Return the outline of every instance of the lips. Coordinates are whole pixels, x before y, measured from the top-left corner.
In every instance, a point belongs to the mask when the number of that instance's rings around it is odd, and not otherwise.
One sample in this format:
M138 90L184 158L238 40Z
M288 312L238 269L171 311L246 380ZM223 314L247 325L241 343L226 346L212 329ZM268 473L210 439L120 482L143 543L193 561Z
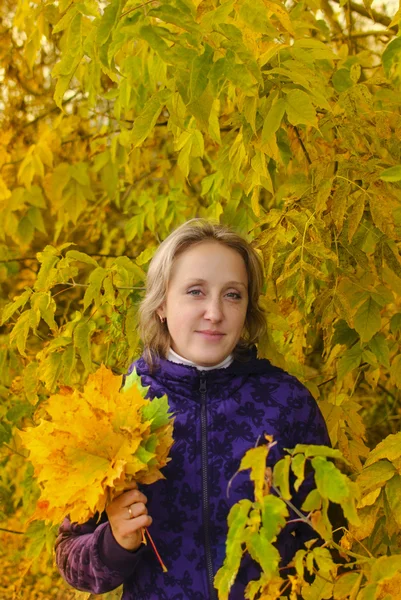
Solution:
M206 330L202 330L197 332L200 333L211 336L221 336L226 335L222 332Z

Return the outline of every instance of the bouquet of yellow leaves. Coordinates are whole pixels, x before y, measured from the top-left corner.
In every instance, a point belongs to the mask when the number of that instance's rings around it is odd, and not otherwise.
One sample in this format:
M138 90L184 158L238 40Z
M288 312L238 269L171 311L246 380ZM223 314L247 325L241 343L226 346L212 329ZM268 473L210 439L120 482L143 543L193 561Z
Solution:
M44 405L50 419L42 419L38 426L29 428L21 434L23 443L30 452L30 457L41 492L34 518L59 523L67 514L73 522L82 523L97 513L101 513L112 500L123 491L128 483L134 480L138 483L150 484L164 477L160 470L169 460L168 455L173 442L173 424L166 396L150 400L145 398L147 388L143 388L135 371L126 378L124 389L121 391L122 377L116 376L103 365L97 372L89 377L83 391L71 390L64 394L53 394Z

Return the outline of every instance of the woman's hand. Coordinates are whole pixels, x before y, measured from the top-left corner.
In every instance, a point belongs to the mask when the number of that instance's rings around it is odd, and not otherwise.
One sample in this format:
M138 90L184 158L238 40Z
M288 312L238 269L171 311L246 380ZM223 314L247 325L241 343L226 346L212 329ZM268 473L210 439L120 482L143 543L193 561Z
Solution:
M131 551L136 550L140 545L142 541L142 528L150 526L152 522L152 518L148 515L146 506L147 500L146 496L137 489L137 483L132 483L126 491L112 501L106 510L114 538L124 548Z

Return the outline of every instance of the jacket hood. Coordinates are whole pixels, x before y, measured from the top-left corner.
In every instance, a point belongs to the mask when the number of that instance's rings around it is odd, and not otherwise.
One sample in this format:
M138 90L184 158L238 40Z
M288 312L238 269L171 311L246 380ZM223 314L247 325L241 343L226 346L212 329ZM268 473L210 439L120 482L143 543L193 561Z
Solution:
M155 358L155 363L152 374L143 356L130 366L129 373L135 368L145 387L150 385L155 394L158 395L158 388L163 389L165 394L171 392L199 402L200 398L199 390L201 377L206 380L207 388L216 401L220 401L232 395L242 386L247 379L255 375L267 374L279 371L266 359L257 359L257 346L253 346L244 357L244 362L234 359L229 367L203 371L193 366L175 363L163 358Z

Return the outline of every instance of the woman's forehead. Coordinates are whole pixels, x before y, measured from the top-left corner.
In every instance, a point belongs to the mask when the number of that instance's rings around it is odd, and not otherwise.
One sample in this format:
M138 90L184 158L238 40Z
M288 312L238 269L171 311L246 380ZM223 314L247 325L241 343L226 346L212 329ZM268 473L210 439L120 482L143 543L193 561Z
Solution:
M206 282L211 279L216 280L224 279L227 283L231 281L242 282L246 287L248 278L245 262L241 254L232 248L215 241L209 241L197 244L188 248L178 255L173 262L170 280L175 279L198 280L198 283Z

